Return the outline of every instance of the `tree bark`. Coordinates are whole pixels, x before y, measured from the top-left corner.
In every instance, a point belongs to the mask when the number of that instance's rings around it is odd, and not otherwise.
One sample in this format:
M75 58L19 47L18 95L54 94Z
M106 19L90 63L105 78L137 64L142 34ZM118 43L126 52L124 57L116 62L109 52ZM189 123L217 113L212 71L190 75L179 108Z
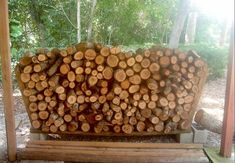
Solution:
M177 16L174 22L174 23L170 37L169 46L171 48L177 48L179 44L180 37L184 26L185 20L189 11L190 5L190 1L192 0L181 0L180 5L179 11Z
M197 20L197 16L198 16L196 12L191 12L190 14L189 12L188 18L186 30L185 37L185 44L190 44L194 43L196 30Z
M228 31L229 27L228 29L229 24L228 26L228 20L225 20L222 26L221 25L221 30L219 44L221 46L223 46L226 40L226 38Z
M93 0L92 3L91 13L89 23L88 30L87 35L88 33L87 37L87 41L90 42L92 41L92 31L93 25L92 27L93 21L93 19L96 5L97 1L98 0Z
M77 0L77 41L78 43L81 42L81 20L80 17L81 19L80 14L80 0Z
M46 31L44 26L43 21L41 17L42 13L41 6L38 6L38 1L36 0L31 0L29 4L30 4L30 8L29 10L31 15L35 22L37 26L39 31L40 45L41 47L45 47L46 43L45 42L45 31Z

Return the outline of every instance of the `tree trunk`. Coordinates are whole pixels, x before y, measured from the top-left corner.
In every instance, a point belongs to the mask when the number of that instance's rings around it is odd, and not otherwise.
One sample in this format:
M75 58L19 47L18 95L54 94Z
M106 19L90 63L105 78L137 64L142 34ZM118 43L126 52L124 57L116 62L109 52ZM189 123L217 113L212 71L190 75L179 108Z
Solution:
M173 28L170 36L169 47L172 48L177 48L179 44L180 37L184 26L185 20L189 11L190 5L190 1L192 0L181 0L179 11L177 16L174 22Z
M226 19L221 27L221 30L219 44L221 46L223 46L226 40L226 38L228 31L229 27L228 29L228 22Z
M38 1L36 0L31 0L30 3L30 10L29 8L30 13L36 24L38 28L39 32L40 45L41 47L45 47L46 43L45 42L45 31L46 31L44 26L43 21L41 17L42 13L41 6L38 6Z
M185 44L190 44L194 43L196 30L197 20L197 16L198 16L196 12L193 12L189 13L187 24L185 36Z
M97 1L98 0L93 0L92 5L90 18L89 23L88 30L87 34L88 33L87 37L87 41L90 42L92 41L92 31L93 25L92 27L93 21L93 19L96 5Z
M80 0L77 0L77 41L78 43L81 42L81 25L80 22L81 24L80 20L81 22L80 15Z

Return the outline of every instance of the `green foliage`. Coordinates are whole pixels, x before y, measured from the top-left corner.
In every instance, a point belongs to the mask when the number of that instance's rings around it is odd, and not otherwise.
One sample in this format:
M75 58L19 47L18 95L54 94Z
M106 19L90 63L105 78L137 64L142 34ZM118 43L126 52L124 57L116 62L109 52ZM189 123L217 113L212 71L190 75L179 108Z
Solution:
M194 44L196 45L185 46L183 45L179 48L186 51L193 49L194 50L207 62L209 71L209 79L213 79L218 78L223 76L225 72L224 72L227 67L229 50L228 50L229 48L225 46L224 47L220 47L210 44Z
M122 0L108 1L102 0L98 1L95 18L95 30L94 28L95 39L103 43L108 44L118 44L125 45L138 44L142 44L147 42L151 42L162 43L167 42L167 38L170 32L170 28L173 22L172 16L176 8L176 0L145 0L147 1L139 0Z

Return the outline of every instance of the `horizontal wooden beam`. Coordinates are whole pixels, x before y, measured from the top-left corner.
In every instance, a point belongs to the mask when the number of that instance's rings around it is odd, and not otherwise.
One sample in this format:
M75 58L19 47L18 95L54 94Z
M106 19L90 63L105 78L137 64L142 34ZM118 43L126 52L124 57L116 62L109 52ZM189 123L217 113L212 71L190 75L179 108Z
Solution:
M188 144L170 143L137 143L119 142L106 142L88 141L57 141L43 140L45 141L37 140L32 140L34 141L30 141L27 143L27 147L29 147L32 145L39 145L43 146L47 145L52 146L66 146L83 147L106 148L111 148L109 147L116 148L138 148L145 149L143 148L150 149L150 148L157 149L183 149L181 148L188 149L202 149L204 145L200 144Z
M107 132L97 133L86 132L78 131L71 132L67 131L61 132L62 131L58 131L54 133L53 134L66 135L71 135L88 136L140 136L157 135L174 135L184 133L188 133L192 132L192 130L191 128L187 130L176 130L169 133L155 132L134 132L130 134L120 133ZM37 129L31 128L30 131L32 133L38 133L47 134L51 134L53 133L49 132L45 132Z
M18 159L39 160L41 159L46 160L58 160L69 161L92 162L209 162L203 151L202 145L196 144L183 144L171 143L167 144L159 143L161 144L153 143L134 143L112 142L94 142L72 141L31 141L27 143L27 147L19 150L18 155Z

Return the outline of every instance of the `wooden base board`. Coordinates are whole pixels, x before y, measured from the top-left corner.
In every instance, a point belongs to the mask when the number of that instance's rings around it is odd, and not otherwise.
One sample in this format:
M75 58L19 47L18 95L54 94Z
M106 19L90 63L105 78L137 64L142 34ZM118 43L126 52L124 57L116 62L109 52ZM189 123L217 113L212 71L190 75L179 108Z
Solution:
M190 144L168 143L141 143L107 142L97 142L75 141L50 141L48 140L40 141L34 140L36 141L29 141L24 149L18 149L18 160L48 160L57 161L61 160L66 161L93 162L145 162L209 162L208 158L204 155L203 146L199 144Z
M169 133L157 132L134 132L130 134L120 133L107 132L97 133L86 132L78 131L72 132L66 131L64 132L58 131L54 133L49 132L45 132L37 129L31 128L30 127L30 132L33 133L51 134L68 135L89 136L140 136L157 135L174 135L184 133L189 133L193 130L191 128L187 130L176 130Z

